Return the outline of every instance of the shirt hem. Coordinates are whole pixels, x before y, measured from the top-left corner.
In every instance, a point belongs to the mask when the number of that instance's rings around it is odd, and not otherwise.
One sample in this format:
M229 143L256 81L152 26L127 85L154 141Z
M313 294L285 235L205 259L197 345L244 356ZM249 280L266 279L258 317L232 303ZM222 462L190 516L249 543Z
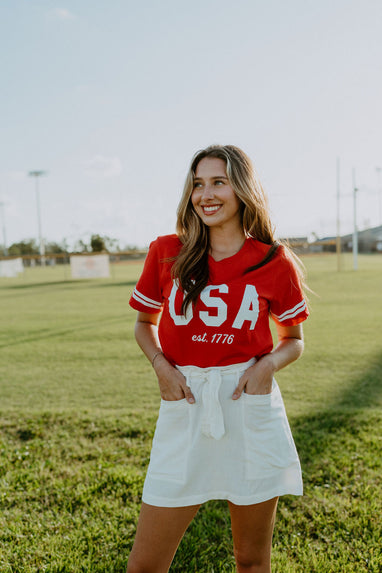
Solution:
M213 500L226 500L231 502L236 505L241 505L245 506L260 503L276 497L287 495L303 496L303 485L292 488L275 488L267 492L260 494L256 494L249 496L241 496L222 491L208 493L180 498L172 499L154 496L147 494L142 495L142 501L147 504L158 507L184 507L194 505L198 505Z

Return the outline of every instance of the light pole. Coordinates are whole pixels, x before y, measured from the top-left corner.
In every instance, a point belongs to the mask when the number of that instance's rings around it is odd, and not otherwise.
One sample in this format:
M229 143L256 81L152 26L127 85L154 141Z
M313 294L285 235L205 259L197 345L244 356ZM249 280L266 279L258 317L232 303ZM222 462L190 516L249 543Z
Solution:
M381 176L382 168L380 167L376 167L377 177L377 194L378 198L379 218L379 225L382 225L382 197Z
M44 254L45 256L45 247L42 235L41 215L40 208L39 185L38 186L39 177L46 175L46 171L38 170L28 172L30 176L35 178L35 189L36 193L37 211L38 225L39 243L39 247L41 259L41 265L45 264Z
M340 224L340 159L341 158L337 157L337 166L336 170L337 174L337 203L336 226L336 242L337 264L337 271L341 271L341 247Z
M353 269L358 271L358 239L357 218L357 194L358 190L356 186L356 173L353 167L353 215L354 219L353 238Z
M8 256L7 243L6 235L5 216L5 204L4 202L0 202L1 212L2 217L2 222L3 242L3 252L4 256Z

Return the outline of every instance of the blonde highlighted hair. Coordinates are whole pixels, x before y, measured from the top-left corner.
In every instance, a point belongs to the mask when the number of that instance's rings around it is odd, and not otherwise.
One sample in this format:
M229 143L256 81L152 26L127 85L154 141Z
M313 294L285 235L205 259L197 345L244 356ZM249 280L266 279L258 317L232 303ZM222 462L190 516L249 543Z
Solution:
M209 231L195 211L191 200L196 170L200 161L207 157L222 159L226 165L226 173L231 186L240 201L240 214L244 234L271 246L267 255L260 263L249 268L248 271L254 270L267 263L276 251L279 244L275 238L274 229L270 219L268 202L267 198L249 157L240 149L231 145L212 145L197 152L193 158L186 179L182 196L178 205L176 230L179 238L183 245L179 254L172 267L173 277L177 279L186 295L182 307L184 313L189 303L196 303L197 298L208 282Z

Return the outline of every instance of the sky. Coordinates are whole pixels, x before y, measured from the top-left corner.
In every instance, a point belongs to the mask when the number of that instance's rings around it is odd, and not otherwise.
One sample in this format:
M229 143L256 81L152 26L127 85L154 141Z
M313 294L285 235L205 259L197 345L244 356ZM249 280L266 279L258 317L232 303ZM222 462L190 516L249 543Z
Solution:
M0 2L0 65L2 85L0 92L0 199L7 244L38 236L35 179L27 175L33 169L47 172L39 180L42 232L46 241L88 241L91 233L117 238L121 248L130 245L145 247L157 236L175 231L176 210L192 154L212 143L238 145L251 157L269 198L272 218L278 236L327 236L336 234L337 186L337 161L340 166L340 218L342 234L353 231L353 185L357 185L357 219L359 229L382 224L382 174L376 169L382 166L382 2L378 0L145 0L76 0L16 0Z

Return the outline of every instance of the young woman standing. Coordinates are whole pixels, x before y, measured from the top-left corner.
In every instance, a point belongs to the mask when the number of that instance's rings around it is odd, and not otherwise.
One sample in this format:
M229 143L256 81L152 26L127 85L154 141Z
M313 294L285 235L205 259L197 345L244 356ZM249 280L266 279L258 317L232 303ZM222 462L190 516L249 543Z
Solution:
M152 364L158 379L161 403L143 494L143 501L134 544L127 567L127 573L164 573L168 571L181 538L202 503L212 499L227 499L230 510L235 558L238 572L270 573L271 546L278 496L286 494L302 495L302 484L300 464L274 374L298 358L304 349L301 323L309 316L301 286L301 274L289 250L275 241L265 195L246 154L236 147L215 145L198 152L193 158L178 209L177 234L160 237L150 245L143 272L129 302L138 313L135 331L137 342ZM274 349L269 324L270 316L277 326L278 344Z

